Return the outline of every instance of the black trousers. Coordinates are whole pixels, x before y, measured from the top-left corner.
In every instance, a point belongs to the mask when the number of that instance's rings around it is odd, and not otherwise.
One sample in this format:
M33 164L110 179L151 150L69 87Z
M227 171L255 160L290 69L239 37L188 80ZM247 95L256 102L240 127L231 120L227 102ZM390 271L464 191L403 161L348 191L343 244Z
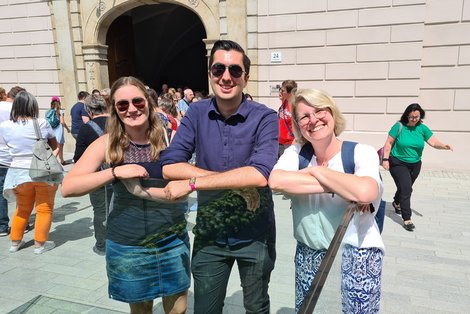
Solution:
M395 157L391 156L389 158L389 169L392 176L394 180L397 190L394 197L394 202L400 205L403 220L410 220L412 212L411 209L411 195L413 190L412 187L420 172L422 164L422 162L420 161L416 163L410 163L404 162Z

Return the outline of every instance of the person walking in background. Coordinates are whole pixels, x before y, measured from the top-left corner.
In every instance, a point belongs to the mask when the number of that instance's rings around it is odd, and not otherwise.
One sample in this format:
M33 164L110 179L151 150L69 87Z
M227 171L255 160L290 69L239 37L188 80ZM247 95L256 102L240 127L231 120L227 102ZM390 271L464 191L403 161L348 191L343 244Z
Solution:
M161 92L157 95L161 96L169 92L169 88L168 84L164 83L163 83L161 87Z
M54 152L54 156L56 156L59 162L64 165L65 163L63 154L63 150L65 142L64 129L70 134L70 130L65 121L64 115L65 113L61 106L61 102L59 96L54 96L51 100L50 109L45 113L45 117L55 132L56 138L58 144L57 148Z
M9 148L3 140L3 137L0 136L0 237L6 236L10 234L8 211L8 201L4 198L3 193L3 188L6 175L11 162L11 158ZM0 101L0 123L10 120L10 115L13 101L17 94L22 91L25 91L25 89L19 86L13 86L10 90L6 96L5 100ZM28 231L32 228L28 225L25 231Z
M90 117L89 121L81 127L78 133L76 141L75 153L73 159L76 163L80 158L91 143L101 136L105 131L108 113L107 112L108 108L107 103L104 97L92 94L85 98L85 107L87 112ZM112 187L108 184L89 193L90 202L93 208L93 218L94 234L96 242L92 249L97 255L105 256L105 236L106 230L105 223L112 194Z
M5 89L2 87L0 87L0 102L6 101L7 99L7 95Z
M390 171L397 189L392 204L397 214L401 214L403 221L403 227L408 231L413 231L415 226L411 219L412 214L411 203L412 187L420 172L422 164L421 160L425 142L434 148L444 150L454 150L450 145L442 143L423 122L425 116L425 112L418 103L412 103L406 108L398 122L393 125L389 132L384 146L383 159L383 168Z
M194 96L194 94L192 90L190 89L185 89L184 91L184 95L183 99L180 100L177 105L178 109L179 114L180 112L181 117L185 117L184 116L189 108L190 105L193 100Z
M172 124L169 117L168 116L163 110L161 104L163 102L172 102L171 97L168 93L163 95L159 97L157 93L154 89L150 88L148 90L149 97L150 96L156 105L155 108L155 114L161 119L164 126L165 126L166 132L166 137L168 141L168 144L171 139L172 133L173 133Z
M89 94L88 92L84 91L80 91L78 94L78 102L72 106L70 114L71 114L72 123L71 128L71 132L72 136L76 139L80 128L83 124L88 122L90 119L85 109L84 100Z
M39 110L38 103L32 94L22 91L17 94L12 105L11 120L0 123L0 133L3 140L8 146L12 159L11 166L6 175L3 192L5 197L11 201L16 201L17 207L12 220L12 226L10 236L11 243L10 252L15 254L24 244L23 235L33 208L36 207L36 216L34 238L34 254L40 254L55 247L55 242L47 241L52 222L54 202L58 185L53 183L33 181L29 175L29 169L31 164L33 148L37 141L34 123L36 118L41 136L46 139L52 149L58 147L54 132L49 123L44 119L38 118Z
M134 196L128 192L123 182L124 179L139 178L149 178L149 173L139 165L154 164L155 178L162 179L159 157L165 146L163 125L154 113L154 102L149 96L143 83L134 77L121 77L113 83L110 96L112 105L110 115L107 120L107 132L92 143L65 177L62 186L62 195L66 197L85 195L112 182L114 195L113 206L107 220L106 243L106 263L109 297L129 304L131 313L152 313L153 299L162 296L165 313L185 313L187 306L187 294L190 284L189 255L189 241L184 214L187 204L167 202L163 189L159 187L160 195L159 201L151 201ZM99 170L104 162L112 167Z
M194 280L194 310L195 314L222 313L227 286L233 264L237 262L243 292L244 306L247 313L269 313L270 307L268 287L276 256L275 249L275 223L271 191L266 187L269 174L277 159L278 147L278 120L274 111L261 104L246 100L242 93L249 79L250 60L240 45L230 40L219 40L214 43L209 60L209 78L215 97L199 101L197 105L190 106L180 124L171 144L161 155L164 178L171 180L165 189L168 200L175 200L188 195L193 191L198 190L198 213L193 231L195 236L191 267ZM223 220L214 232L205 228L210 224L201 212L205 202L209 203L216 190L241 189L240 195L248 202L239 204L236 209L241 216L249 210L255 210L247 221L234 226ZM223 208L216 207L210 220L227 214ZM196 151L196 165L187 163Z
M171 99L167 93L168 96L163 95L158 105L167 116L171 124L172 134L175 132L180 122L180 117L176 105L174 101L167 101Z
M297 87L297 83L293 80L284 80L279 90L279 98L282 103L278 111L279 123L279 157L283 153L286 148L290 146L293 142L295 137L293 132L292 119L290 99L292 97L292 93Z
M358 144L354 146L353 156L343 155L342 146L347 144L337 138L345 128L345 120L332 98L325 92L313 89L303 89L296 91L291 113L294 120L294 131L296 135L296 143L287 148L275 166L269 179L269 185L273 190L291 195L294 233L297 243L295 258L295 308L297 313L300 309L333 237L348 206L355 206L357 211L350 222L343 240L341 297L343 313L378 313L380 308L381 286L381 275L384 251L384 245L374 215L370 209L370 203L375 209L379 208L382 192L382 182L380 178L378 156L374 148L368 145ZM305 157L303 145L310 145L313 151L306 161L306 168L300 166L300 158ZM344 158L350 158L355 162L352 167L353 174L346 173Z

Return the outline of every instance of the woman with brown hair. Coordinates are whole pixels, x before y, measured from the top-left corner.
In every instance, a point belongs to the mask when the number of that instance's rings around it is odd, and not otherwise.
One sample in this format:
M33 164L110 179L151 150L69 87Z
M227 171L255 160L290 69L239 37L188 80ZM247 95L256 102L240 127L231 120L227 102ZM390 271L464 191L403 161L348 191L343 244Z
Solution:
M29 175L29 169L31 164L33 148L37 140L34 123L37 123L41 138L47 139L49 146L54 150L57 146L55 135L49 123L44 120L38 118L39 110L38 104L34 96L26 91L22 91L16 95L13 103L9 121L3 122L0 126L0 133L9 149L12 159L11 166L6 175L3 194L10 201L16 200L17 207L12 220L12 226L10 235L11 243L10 252L15 254L25 243L22 239L34 206L36 210L36 216L34 232L34 254L40 254L55 247L54 242L48 241L49 232L51 227L55 195L58 185L52 182L43 182L33 181Z
M166 201L163 189L167 182L163 180L159 158L161 151L165 149L164 128L160 119L154 113L155 105L143 83L134 77L122 77L113 84L110 95L111 111L107 121L107 132L90 145L72 169L63 180L62 193L64 197L84 195L112 182L114 198L112 209L107 219L106 252L109 298L129 303L131 313L152 313L153 300L158 297L163 297L163 306L166 313L185 313L187 305L187 291L190 285L189 256L189 241L184 213L186 204ZM158 191L160 195L160 200L151 201L137 197L129 193L124 181L133 178L147 178L150 176L158 179ZM99 170L103 162L111 165L107 169ZM149 171L136 165L148 166ZM147 179L142 184L148 185Z

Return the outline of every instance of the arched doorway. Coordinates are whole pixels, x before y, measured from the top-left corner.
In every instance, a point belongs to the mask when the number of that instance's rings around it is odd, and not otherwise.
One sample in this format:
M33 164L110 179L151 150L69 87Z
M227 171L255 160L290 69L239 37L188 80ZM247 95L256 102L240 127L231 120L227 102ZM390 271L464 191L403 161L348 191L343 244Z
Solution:
M110 86L118 77L125 75L132 75L140 78L149 86L159 91L163 82L172 87L189 87L196 91L208 92L206 48L203 39L207 38L206 32L200 19L195 13L185 7L173 4L157 4L140 6L130 10L115 19L109 27L106 37L106 44L108 48L108 69Z

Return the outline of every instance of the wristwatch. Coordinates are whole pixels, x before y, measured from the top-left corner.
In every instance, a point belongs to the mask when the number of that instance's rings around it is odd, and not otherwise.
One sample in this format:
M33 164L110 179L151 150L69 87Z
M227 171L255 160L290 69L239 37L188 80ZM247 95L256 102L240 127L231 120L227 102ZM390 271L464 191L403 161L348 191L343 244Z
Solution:
M382 161L389 161L389 159L387 158L382 158Z

